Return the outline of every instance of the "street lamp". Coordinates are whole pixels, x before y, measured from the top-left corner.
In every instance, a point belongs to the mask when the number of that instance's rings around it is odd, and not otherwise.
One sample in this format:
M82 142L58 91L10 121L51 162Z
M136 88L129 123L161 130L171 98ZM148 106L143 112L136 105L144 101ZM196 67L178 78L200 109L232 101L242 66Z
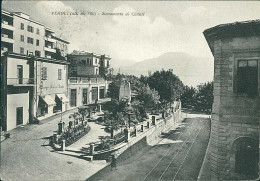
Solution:
M128 116L128 121L129 127L130 129L131 123L130 125L131 121L131 115L133 115L133 109L131 105L129 104L128 103L128 107L125 108L125 111Z

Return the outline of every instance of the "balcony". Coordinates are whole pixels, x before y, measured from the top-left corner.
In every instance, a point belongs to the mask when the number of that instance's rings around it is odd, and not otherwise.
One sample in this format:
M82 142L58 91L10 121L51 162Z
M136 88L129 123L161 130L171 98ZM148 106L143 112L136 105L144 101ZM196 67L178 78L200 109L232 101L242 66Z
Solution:
M2 22L2 24L1 24L3 29L7 29L13 31L15 30L15 27L11 25L8 24L8 22Z
M7 78L7 85L20 86L34 86L35 84L35 79L33 78Z
M14 44L14 39L5 34L2 34L2 40L0 41Z
M55 43L57 41L49 36L45 36L45 40L50 42Z
M44 50L49 52L56 53L56 50L53 48L49 46L50 47L44 47Z
M74 77L70 77L69 80L69 84L104 84L108 82L102 78L98 77L99 78L84 78Z

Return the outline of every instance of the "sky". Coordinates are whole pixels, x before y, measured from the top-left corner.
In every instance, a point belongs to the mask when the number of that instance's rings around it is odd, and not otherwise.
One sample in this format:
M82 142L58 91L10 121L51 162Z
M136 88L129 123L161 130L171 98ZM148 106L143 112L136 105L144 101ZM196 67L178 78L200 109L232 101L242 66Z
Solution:
M247 20L260 19L260 2L254 1L237 1L221 2L213 1L209 2L201 1L191 2L193 1L174 2L166 1L162 2L152 1L103 1L89 1L91 2L82 1L3 1L1 6L5 9L11 11L20 11L30 15L31 18L40 22L46 25L55 31L57 35L62 37L70 42L69 51L80 50L110 55L113 59L140 61L147 59L156 57L167 52L184 52L194 56L214 58L213 57L203 35L203 31L208 28L221 24ZM81 15L55 15L55 12L76 13L86 13ZM115 15L102 15L103 11L105 13L120 13L124 14L123 16ZM132 13L138 13L143 16L133 16Z

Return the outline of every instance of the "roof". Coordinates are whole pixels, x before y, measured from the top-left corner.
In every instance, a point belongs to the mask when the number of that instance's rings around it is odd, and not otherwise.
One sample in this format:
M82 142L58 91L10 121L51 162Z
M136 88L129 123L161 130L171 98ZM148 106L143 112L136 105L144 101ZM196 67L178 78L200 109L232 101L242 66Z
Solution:
M102 58L111 59L109 55L103 55L95 53L92 52L92 53L84 51L79 51L75 50L70 54L67 56L86 56L84 55L91 56L99 58Z
M213 41L216 39L227 38L236 37L240 37L255 36L260 35L260 19L256 19L258 20L253 20L247 21L237 22L225 24L221 24L211 28L205 30L203 33L212 52L213 54L214 52L213 45Z
M53 63L62 64L71 64L67 61L62 60L58 60L51 58L42 57L38 57L30 55L21 54L12 52L4 52L3 55L5 56L18 58L23 59L34 59L36 61L40 61Z

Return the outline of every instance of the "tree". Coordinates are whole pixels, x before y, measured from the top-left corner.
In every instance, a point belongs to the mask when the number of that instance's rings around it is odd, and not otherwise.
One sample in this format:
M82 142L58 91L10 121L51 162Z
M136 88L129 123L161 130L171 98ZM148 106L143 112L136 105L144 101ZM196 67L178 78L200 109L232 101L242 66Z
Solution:
M138 93L137 99L141 102L143 102L145 108L151 107L155 107L158 102L160 98L160 97L157 91L150 89L151 88L147 85L143 85L140 89Z
M168 70L168 71L163 70L161 71L157 71L148 77L147 82L150 88L154 89L158 92L160 96L160 100L162 101L164 100L168 102L172 102L174 99L179 98L180 98L183 91L184 86L182 82L176 75L172 73L173 72ZM145 80L144 78L141 79Z
M196 98L196 93L197 93L195 88L191 86L192 87L186 86L184 87L184 91L181 97L181 99L183 107L189 107L194 106L195 96Z
M78 112L81 116L82 124L83 125L85 118L85 117L89 112L89 108L85 107L80 107L79 109L78 107Z
M213 94L213 82L209 82L202 84L198 86L198 91L195 98L195 106L196 110L204 111L209 112L207 111L211 111L214 97Z

